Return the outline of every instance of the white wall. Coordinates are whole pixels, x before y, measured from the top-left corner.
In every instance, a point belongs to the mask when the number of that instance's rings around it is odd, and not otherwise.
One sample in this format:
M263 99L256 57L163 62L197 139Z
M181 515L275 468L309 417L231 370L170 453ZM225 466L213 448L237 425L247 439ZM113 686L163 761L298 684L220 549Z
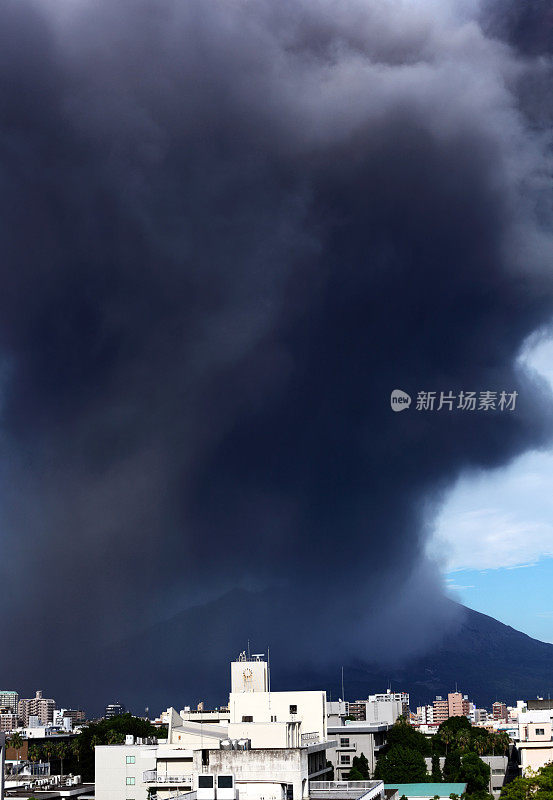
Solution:
M301 722L300 734L316 733L322 742L326 739L326 692L318 691L295 692L255 692L231 693L229 703L231 718L231 723L242 723L244 716L253 718L253 723L286 722ZM297 713L291 713L291 706L297 707Z
M95 747L95 800L147 800L147 784L143 783L143 771L152 770L156 768L156 757L157 745L106 745ZM127 757L134 758L134 763L127 764ZM127 785L127 778L134 781L134 785Z

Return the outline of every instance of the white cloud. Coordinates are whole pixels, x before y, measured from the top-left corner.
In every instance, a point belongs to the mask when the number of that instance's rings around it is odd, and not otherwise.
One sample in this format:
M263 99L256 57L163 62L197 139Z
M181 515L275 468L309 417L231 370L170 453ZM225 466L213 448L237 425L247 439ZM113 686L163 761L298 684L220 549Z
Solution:
M531 566L542 558L553 557L553 452L531 452L518 459L507 467L462 478L453 489L436 522L434 534L429 544L429 554L440 562L447 572L465 569L484 570L502 568L515 568ZM535 337L525 350L521 360L542 374L553 384L553 338Z

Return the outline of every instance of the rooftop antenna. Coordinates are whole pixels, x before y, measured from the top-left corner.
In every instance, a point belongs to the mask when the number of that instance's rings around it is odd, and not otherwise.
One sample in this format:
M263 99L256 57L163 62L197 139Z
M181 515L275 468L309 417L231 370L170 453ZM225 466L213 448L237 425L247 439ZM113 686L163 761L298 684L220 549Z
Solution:
M342 699L345 703L344 684L344 668L342 665L341 670L341 679L342 695Z
M248 638L247 643L248 661L250 661L250 641Z

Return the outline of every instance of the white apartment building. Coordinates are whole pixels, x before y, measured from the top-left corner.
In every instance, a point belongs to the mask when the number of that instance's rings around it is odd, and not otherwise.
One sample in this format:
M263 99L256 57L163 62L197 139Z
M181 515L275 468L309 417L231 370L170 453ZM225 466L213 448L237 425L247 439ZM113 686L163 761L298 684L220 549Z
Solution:
M518 716L518 740L515 744L517 750L519 763L523 776L530 770L536 770L553 761L553 728L552 717L553 711L544 710L520 712Z
M182 716L171 707L164 715L168 722L168 738L166 742L128 742L124 745L101 746L96 748L96 800L152 800L165 800L192 792L196 793L194 800L233 800L239 790L241 800L300 800L308 796L309 781L327 776L327 752L335 743L327 741L326 692L270 692L268 664L261 656L247 657L243 654L232 664L228 719L219 717L217 722L191 720L188 711Z

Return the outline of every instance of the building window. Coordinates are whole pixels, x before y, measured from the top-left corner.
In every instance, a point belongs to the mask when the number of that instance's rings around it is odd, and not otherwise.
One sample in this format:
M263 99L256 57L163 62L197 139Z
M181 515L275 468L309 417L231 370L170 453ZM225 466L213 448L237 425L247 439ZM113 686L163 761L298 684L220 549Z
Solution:
M130 785L134 786L135 784L135 778L133 777L127 777L126 780L126 785Z
M277 717L276 715L272 715L271 718L271 722L277 722Z
M340 746L342 747L346 747L346 748L350 746L350 739L348 738L342 737L340 740Z
M297 705L290 705L289 710L290 708L290 715L297 714Z
M543 736L545 733L545 729L541 728L536 728L535 733L538 736Z
M249 723L253 722L253 716L252 716L246 715L248 716L242 716L242 722L245 723Z
M348 755L341 755L340 758L340 763L344 765L349 765L350 763L350 756Z
M129 764L134 764L136 759L135 760L135 756L126 756L126 763Z

